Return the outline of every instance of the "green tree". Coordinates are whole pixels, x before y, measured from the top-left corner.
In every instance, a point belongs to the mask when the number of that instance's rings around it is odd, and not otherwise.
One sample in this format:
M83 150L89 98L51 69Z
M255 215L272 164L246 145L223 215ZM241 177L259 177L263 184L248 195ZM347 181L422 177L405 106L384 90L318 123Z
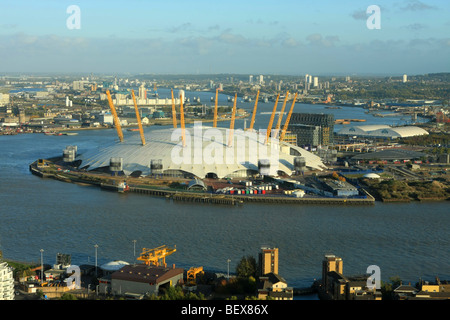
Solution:
M257 276L257 266L256 259L252 256L246 256L248 257L243 257L238 264L236 268L236 273L238 277L245 278L249 278L251 277L256 278Z

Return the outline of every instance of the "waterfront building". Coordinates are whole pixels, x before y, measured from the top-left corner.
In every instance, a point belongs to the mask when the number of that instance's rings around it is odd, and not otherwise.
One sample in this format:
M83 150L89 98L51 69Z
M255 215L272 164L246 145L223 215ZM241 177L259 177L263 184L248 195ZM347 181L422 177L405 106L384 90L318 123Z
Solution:
M0 300L14 300L14 281L12 268L5 262L1 262L1 259L0 261Z
M294 171L294 157L299 156L304 157L306 162L305 170L312 171L312 170L323 171L326 167L319 157L300 147L284 142L278 144L278 140L269 138L270 143L265 143L265 132L263 135L242 130L234 130L231 137L229 129L221 128L214 128L214 131L208 131L209 127L197 127L195 124L193 128L185 128L186 147L182 147L182 130L165 129L155 130L146 134L146 145L141 145L139 134L130 135L122 142L113 142L99 150L93 150L82 153L76 157L80 164L79 168L83 169L108 172L111 158L119 157L123 159L122 167L124 174L128 175L139 172L144 176L153 174L151 163L158 160L159 165L158 172L166 176L192 178L196 177L201 179L212 176L220 178L249 177L260 173L260 164L262 160L268 160L268 172L272 177L280 174L291 175ZM207 133L215 133L212 137Z
M262 246L260 254L259 252L259 257L260 275L262 276L266 274L271 273L278 274L278 248L263 247Z
M134 264L124 266L119 270L111 274L110 287L110 294L128 296L158 294L160 289L165 287L174 286L182 283L184 270L181 268L175 268L175 264L171 267L164 267L141 264Z
M258 295L258 299L265 299L268 297L274 300L293 300L293 288L289 287L285 279L279 275L272 273L267 274L259 277Z
M290 122L288 126L288 130L297 135L297 145L300 146L307 145L316 146L320 145L325 146L333 143L334 121L334 115L332 114L299 113L292 113Z
M331 254L330 255L326 255L322 263L322 283L320 289L320 295L322 299L341 300L381 300L381 292L375 288L368 288L367 285L368 275L344 276L343 271L343 259Z
M387 138L391 139L411 137L413 136L428 135L429 133L425 130L421 128L416 126L412 126L392 127L385 125L358 125L346 127L337 132L338 135L354 136L361 137L383 138Z

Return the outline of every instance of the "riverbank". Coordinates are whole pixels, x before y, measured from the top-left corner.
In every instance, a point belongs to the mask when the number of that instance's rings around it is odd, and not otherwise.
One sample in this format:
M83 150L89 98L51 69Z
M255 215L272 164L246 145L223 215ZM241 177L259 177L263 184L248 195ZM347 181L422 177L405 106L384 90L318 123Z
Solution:
M179 201L203 203L229 205L241 205L245 203L288 204L314 204L337 205L373 205L375 201L374 197L364 190L366 198L336 198L307 195L300 197L286 196L281 193L249 194L242 195L232 194L220 194L208 191L191 191L184 189L176 188L172 188L171 185L185 185L190 181L187 179L165 178L140 178L112 176L106 174L85 172L77 171L62 167L54 162L57 158L45 160L38 160L29 165L31 173L42 178L50 178L65 182L96 186L106 190L111 190L117 192L130 192L165 198L175 201ZM120 186L125 180L128 188L124 191Z

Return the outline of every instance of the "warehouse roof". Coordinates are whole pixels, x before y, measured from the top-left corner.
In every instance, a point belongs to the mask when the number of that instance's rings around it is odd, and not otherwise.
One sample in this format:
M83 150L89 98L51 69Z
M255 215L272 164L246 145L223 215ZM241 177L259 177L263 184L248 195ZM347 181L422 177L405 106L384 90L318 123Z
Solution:
M409 150L399 149L389 149L385 150L357 155L351 158L354 160L367 160L371 159L390 160L407 160L418 159L426 155L423 153Z
M134 264L125 266L111 275L112 279L146 283L157 284L165 281L173 277L178 275L183 274L184 270L181 268L172 268L152 266L147 265L143 264Z

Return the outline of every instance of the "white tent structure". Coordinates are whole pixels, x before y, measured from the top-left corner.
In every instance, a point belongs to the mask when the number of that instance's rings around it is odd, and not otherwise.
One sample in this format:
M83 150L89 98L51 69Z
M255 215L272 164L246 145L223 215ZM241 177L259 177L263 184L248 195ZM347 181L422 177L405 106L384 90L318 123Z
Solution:
M342 135L378 138L392 138L390 139L401 138L423 135L428 135L429 133L425 130L419 127L415 126L392 127L385 125L363 125L359 126L352 126L346 127L340 130L337 134Z
M76 159L81 162L79 168L89 170L97 170L103 168L109 168L112 159L120 159L120 170L129 175L139 170L143 176L156 173L168 175L180 173L186 173L202 179L209 175L215 175L219 178L248 176L250 172L259 172L261 162L269 163L269 175L275 176L282 172L290 176L294 170L294 158L303 157L306 163L306 170L322 170L327 169L319 157L299 147L272 138L266 143L266 133L261 133L246 131L239 129L231 131L223 128L199 127L185 128L185 144L183 148L182 137L182 129L166 129L147 131L145 139L147 143L143 146L138 134L126 136L123 142L116 142L85 153L79 154ZM159 163L153 167L152 163Z

